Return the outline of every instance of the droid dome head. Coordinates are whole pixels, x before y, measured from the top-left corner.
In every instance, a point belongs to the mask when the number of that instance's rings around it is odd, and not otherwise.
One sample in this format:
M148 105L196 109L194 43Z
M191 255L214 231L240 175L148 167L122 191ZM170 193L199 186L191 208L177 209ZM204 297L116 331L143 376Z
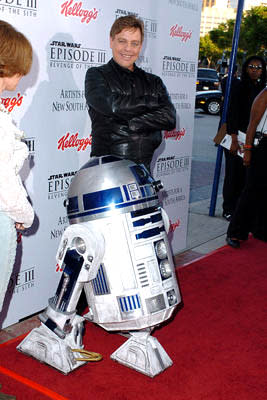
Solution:
M66 203L68 217L71 224L89 221L118 214L139 210L146 208L159 206L159 202L157 193L162 187L161 182L154 180L144 165L136 163L132 161L119 158L116 156L108 155L110 156L95 157L91 158L76 174L71 183L68 192L68 198Z

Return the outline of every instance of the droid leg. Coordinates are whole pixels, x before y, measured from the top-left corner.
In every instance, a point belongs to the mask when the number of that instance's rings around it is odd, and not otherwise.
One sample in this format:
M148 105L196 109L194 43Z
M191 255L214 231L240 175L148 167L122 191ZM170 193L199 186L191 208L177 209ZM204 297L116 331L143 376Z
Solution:
M45 363L59 370L65 374L67 374L85 363L87 361L77 361L78 358L83 356L79 353L74 353L72 349L83 349L82 342L83 322L83 318L77 315L76 315L72 324L72 331L68 334L58 336L58 332L56 333L49 328L45 324L41 323L40 327L33 329L29 334L17 347L18 350L35 358L40 361Z
M72 306L69 310L67 306L69 298L74 296L68 296L69 291L75 292L76 305L81 293L82 288L81 284L73 284L70 271L66 272L64 271L55 296L49 300L49 304L47 308L39 317L41 321L40 327L33 329L25 339L21 342L17 348L20 351L36 358L40 361L48 364L66 374L85 363L85 362L75 360L82 355L73 352L72 349L83 349L82 340L84 318L76 314L74 306L74 301L72 298Z
M57 257L58 264L63 270L62 275L55 296L49 300L49 304L45 311L39 316L41 323L40 327L33 329L25 339L18 345L17 349L22 352L34 357L40 361L48 364L66 374L86 363L88 359L85 360L82 341L84 318L76 314L76 307L82 291L84 284L94 278L103 255L104 243L100 235L87 228L76 225L68 227L65 232L61 242Z
M162 372L167 368L172 365L172 361L166 352L155 337L152 337L149 330L138 331L130 332L130 338L119 348L111 355L112 359L120 363L136 370L148 376L153 377Z

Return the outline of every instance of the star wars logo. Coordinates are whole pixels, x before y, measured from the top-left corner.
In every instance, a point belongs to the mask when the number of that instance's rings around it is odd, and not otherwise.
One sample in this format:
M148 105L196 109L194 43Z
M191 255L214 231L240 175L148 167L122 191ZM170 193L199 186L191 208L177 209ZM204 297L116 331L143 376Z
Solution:
M199 0L169 0L169 4L174 5L178 7L188 9L194 11L198 11L199 7Z
M129 15L133 15L138 18L142 20L144 24L144 36L148 38L153 38L153 39L157 37L158 23L155 19L147 18L141 16L134 12L122 9L117 9L115 13L115 17L116 19L120 17Z
M195 80L196 72L196 63L193 61L182 60L180 57L166 56L164 56L162 62L162 75L165 76L171 77L194 78Z
M190 157L188 156L179 157L175 156L170 156L166 157L162 157L157 160L156 167L156 176L159 177L176 174L179 173L190 170L189 169L190 163Z
M0 0L0 11L5 12L12 15L13 16L18 15L28 17L36 17L37 15L37 0Z
M120 17L131 15L132 15L138 18L138 13L137 13L123 9L118 9L115 11L115 15L116 19Z
M164 195L163 202L164 206L170 206L178 203L185 200L185 194L184 196L182 187L177 187L164 191Z
M50 43L49 54L49 64L50 68L62 69L80 69L82 68L87 69L91 67L98 66L106 63L107 50L88 48L83 48L81 43L74 43L62 41L55 41Z
M87 110L87 107L85 99L84 90L64 90L62 89L60 93L59 100L61 101L54 101L52 104L52 112L71 111L83 111Z
M63 216L65 217L59 217L57 222L57 226L55 228L51 229L50 235L50 239L53 240L60 238L63 234L65 230L69 224L69 222L67 216Z
M21 271L18 273L13 273L11 276L8 287L8 292L17 294L28 290L33 288L34 287L35 279L35 267L31 267Z
M53 175L51 175L48 179L48 200L53 200L61 198L65 198L67 196L67 192L71 182L77 171L71 171L69 172L61 173Z

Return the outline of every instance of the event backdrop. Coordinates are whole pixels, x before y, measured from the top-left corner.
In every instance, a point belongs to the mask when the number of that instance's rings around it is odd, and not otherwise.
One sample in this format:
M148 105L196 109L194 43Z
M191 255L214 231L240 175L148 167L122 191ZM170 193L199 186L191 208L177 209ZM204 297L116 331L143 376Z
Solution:
M60 277L55 261L55 255L62 233L68 224L63 203L72 178L76 171L90 158L91 126L87 111L84 93L84 77L88 68L106 63L111 57L109 45L109 31L114 19L131 13L143 19L145 27L145 39L138 65L147 71L159 75L166 85L177 111L177 126L172 132L163 132L164 141L155 154L152 165L153 177L162 180L165 190L161 195L162 203L169 216L171 224L170 238L174 255L186 247L187 224L194 116L195 90L200 26L201 0L86 0L82 1L68 0L0 0L0 18L9 22L24 33L31 41L34 51L33 67L29 75L23 78L15 92L4 92L2 100L18 125L25 132L30 155L23 169L23 179L36 213L34 225L24 236L18 248L18 254L9 286L3 311L0 315L0 326L5 327L46 307L48 298L53 295Z

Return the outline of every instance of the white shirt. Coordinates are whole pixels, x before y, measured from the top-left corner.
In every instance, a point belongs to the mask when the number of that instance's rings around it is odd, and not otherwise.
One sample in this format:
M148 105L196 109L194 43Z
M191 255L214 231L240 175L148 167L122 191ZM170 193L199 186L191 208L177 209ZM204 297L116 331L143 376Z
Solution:
M265 115L263 115L259 124L256 130L257 132L261 132L261 133L266 135L267 133L267 107L264 114Z
M28 149L25 143L22 142L23 132L21 131L13 124L11 116L2 104L0 104L0 212L5 212L15 222L22 223L27 228L31 226L34 218L34 212L32 207L28 200L26 191L22 184L19 172L25 160L28 156Z

